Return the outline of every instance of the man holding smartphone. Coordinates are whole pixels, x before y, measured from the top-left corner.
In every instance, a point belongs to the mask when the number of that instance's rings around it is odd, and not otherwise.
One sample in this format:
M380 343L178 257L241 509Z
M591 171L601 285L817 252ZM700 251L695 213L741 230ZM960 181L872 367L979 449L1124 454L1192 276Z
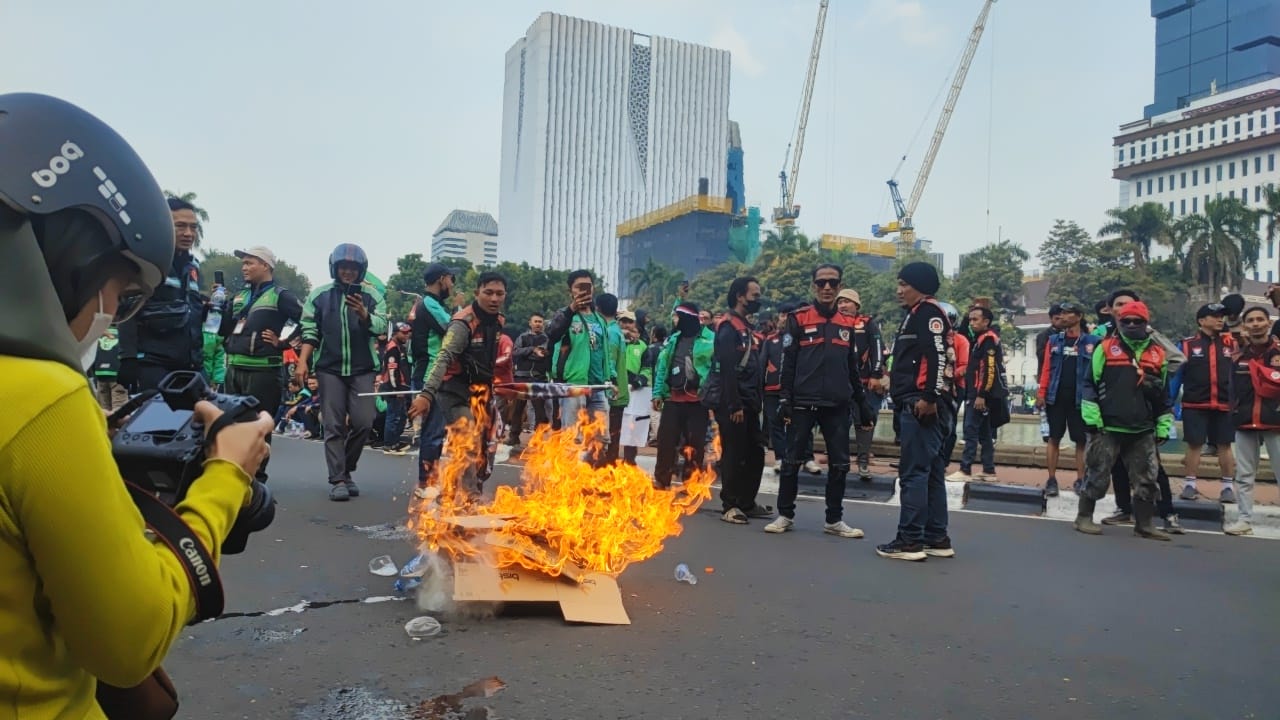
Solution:
M547 340L555 346L552 356L551 373L555 381L579 385L612 384L616 377L613 356L606 330L607 324L594 305L594 283L588 270L575 270L569 274L567 281L571 301L568 306L558 311L546 328ZM592 415L603 415L606 422L609 411L609 401L605 391L595 391L587 398L566 398L561 401L562 424L570 425L578 422L578 411L585 408Z
M273 274L276 257L267 247L257 246L233 253L242 260L241 272L246 286L232 298L230 305L222 311L219 335L224 337L227 362L225 389L229 394L250 396L256 398L262 410L275 418L283 393L283 353L288 344L279 337L287 321L298 322L302 315L302 304L294 293L275 284ZM266 460L258 471L258 480L266 482Z
M363 249L354 244L344 243L337 246L328 258L332 281L313 290L304 306L301 322L303 345L295 375L304 384L310 370L312 356L316 355L315 370L319 385L330 501L346 501L359 495L359 489L351 478L370 433L376 414L373 392L375 376L382 365L376 349L376 337L388 330L383 298L377 289L363 283L368 267L368 259Z

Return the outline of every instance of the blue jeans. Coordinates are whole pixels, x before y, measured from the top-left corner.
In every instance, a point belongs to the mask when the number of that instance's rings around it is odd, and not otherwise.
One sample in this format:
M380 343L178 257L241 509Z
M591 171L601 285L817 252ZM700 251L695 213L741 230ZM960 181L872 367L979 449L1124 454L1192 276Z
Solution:
M439 407L439 402L432 402L428 412L423 418L420 431L419 446L418 481L420 485L426 484L433 472L435 463L440 459L446 437L446 425L443 411Z
M402 396L391 396L386 398L387 407L384 427L383 440L386 447L392 447L399 443L406 423L406 410L407 398Z
M994 434L991 427L989 413L976 411L970 402L965 410L963 429L965 444L960 463L960 470L969 475L980 447L983 472L987 474L995 474L994 457Z
M610 410L610 405L608 397L605 391L596 391L586 397L573 397L560 399L562 424L570 426L577 423L579 410L586 409L590 414L600 413L608 417Z
M797 407L792 410L791 422L787 427L787 454L782 466L778 498L778 512L785 517L794 518L798 488L798 474L807 439L811 439L813 429L816 425L822 433L828 454L828 471L825 498L827 523L839 522L842 518L846 479L849 469L849 440L850 422L848 405L825 407Z
M944 400L937 404L937 417L926 426L913 413L911 404L904 404L900 411L901 434L901 455L899 471L900 499L901 503L898 538L907 543L937 542L947 537L948 515L945 475L947 461L942 453L946 436L953 425L953 410Z

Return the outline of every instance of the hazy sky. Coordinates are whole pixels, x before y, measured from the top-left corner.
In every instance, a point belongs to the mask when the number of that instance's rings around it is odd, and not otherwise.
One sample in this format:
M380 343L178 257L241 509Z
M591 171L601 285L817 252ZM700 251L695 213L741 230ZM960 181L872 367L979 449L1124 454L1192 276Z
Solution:
M265 243L318 281L327 277L327 252L340 241L364 245L375 272L387 277L400 254L429 251L430 235L452 208L485 210L497 216L504 53L542 11L550 10L732 51L731 116L742 125L748 201L769 215L778 198L778 173L793 129L818 3L814 0L492 0L488 2L373 0L363 3L291 0L154 1L4 0L0 4L0 92L35 91L67 98L107 121L135 146L167 189L196 192L211 216L204 243L220 250ZM996 5L916 217L917 231L933 240L953 269L958 255L1004 235L1034 253L1055 218L1069 218L1095 231L1118 196L1112 171L1111 136L1151 101L1154 27L1146 0L1000 0ZM886 183L904 153L910 153L899 177L908 196L955 65L981 0L832 0L797 194L804 232L868 236L871 223L893 220Z

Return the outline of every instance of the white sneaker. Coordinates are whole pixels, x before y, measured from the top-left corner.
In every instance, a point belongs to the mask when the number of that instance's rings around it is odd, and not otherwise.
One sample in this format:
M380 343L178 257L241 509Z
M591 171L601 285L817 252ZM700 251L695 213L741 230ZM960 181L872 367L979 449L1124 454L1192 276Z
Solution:
M945 480L949 482L967 482L971 481L975 478L971 475L959 470L945 477Z
M861 529L851 527L843 521L833 523L824 523L824 533L830 534L845 538L861 538L865 535Z
M1238 520L1224 528L1224 533L1233 536L1244 536L1253 534L1253 530L1249 522Z
M781 515L765 526L764 531L770 533L783 533L793 529L794 521L790 518Z
M803 467L807 472L813 475L818 475L822 474L822 466L814 460L808 460Z

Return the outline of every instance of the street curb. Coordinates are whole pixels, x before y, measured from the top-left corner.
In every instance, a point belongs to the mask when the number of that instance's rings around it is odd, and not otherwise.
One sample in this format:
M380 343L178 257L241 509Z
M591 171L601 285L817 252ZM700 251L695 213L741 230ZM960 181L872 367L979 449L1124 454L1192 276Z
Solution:
M1264 506L1255 504L1252 523L1255 537L1270 539L1280 539L1280 507ZM1039 517L1070 522L1077 518L1078 496L1068 488L1057 497L1047 499L1045 513ZM966 512L989 512L965 509L964 504L965 482L947 482L948 510ZM760 494L776 495L778 491L778 477L773 468L767 466L762 474ZM1113 495L1108 495L1096 503L1094 519L1099 519L1115 512L1116 508ZM899 494L895 492L887 501L846 499L845 503L864 503L877 505L900 506ZM1236 504L1223 505L1224 526L1233 523L1239 517ZM653 473L654 460L653 456L639 456L636 463L648 472ZM820 495L807 494L802 483L800 497L821 499ZM1006 515L1021 517L1035 516L1031 514L1013 513L999 513ZM858 483L856 475L849 481L850 485ZM1209 504L1204 501L1195 501L1199 503Z

